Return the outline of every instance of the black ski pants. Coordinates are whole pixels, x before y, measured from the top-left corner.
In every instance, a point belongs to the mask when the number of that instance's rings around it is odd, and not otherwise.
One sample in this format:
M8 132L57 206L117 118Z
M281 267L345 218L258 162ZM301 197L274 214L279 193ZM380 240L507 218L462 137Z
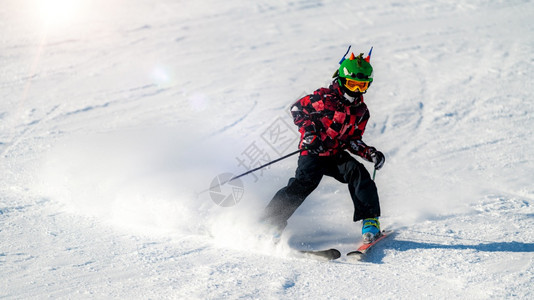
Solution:
M376 186L365 167L347 152L344 151L334 156L322 156L304 155L299 157L297 170L294 178L290 179L287 186L278 191L265 209L263 218L263 222L273 226L281 231L286 227L288 220L311 192L316 189L324 175L330 176L343 183L347 184L355 208L353 220L355 222L365 218L380 217L380 212L379 199Z

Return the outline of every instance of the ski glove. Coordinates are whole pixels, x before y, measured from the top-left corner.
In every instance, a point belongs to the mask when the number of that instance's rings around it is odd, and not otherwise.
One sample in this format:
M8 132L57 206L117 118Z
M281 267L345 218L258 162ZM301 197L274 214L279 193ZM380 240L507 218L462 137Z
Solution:
M318 154L325 151L321 139L314 133L305 133L304 137L302 140L300 147L309 151L310 154Z
M376 148L368 146L361 140L350 141L349 145L351 152L358 155L367 160L375 164L375 169L378 170L384 165L385 161L385 157L382 152L376 150Z
M375 164L374 168L377 170L381 169L385 162L385 157L382 152L378 151L373 147L370 147L369 154L371 158L373 163Z

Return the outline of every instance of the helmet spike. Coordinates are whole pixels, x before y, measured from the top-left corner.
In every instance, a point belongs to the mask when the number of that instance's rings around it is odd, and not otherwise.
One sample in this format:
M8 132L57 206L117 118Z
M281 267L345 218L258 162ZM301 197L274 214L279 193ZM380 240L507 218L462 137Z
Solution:
M362 65L362 61L364 60L363 55L363 53L360 53L356 58L357 60L357 64L360 68Z
M351 55L349 59L350 60L354 60L356 58L354 54L355 53L351 53Z
M365 59L366 62L370 62L371 55L372 53L373 48L372 46L368 54L368 55Z
M346 52L342 58L339 63L340 64L344 61L346 56L350 50L351 46L350 44Z

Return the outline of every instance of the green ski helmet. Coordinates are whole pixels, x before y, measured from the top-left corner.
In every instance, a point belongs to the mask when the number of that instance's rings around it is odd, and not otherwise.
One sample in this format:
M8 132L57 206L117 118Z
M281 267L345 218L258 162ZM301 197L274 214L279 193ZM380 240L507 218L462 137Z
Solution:
M373 47L371 49L367 57L363 59L363 52L356 56L352 52L349 59L345 59L345 55L341 60L339 69L335 73L333 77L336 78L344 93L352 97L356 97L366 92L373 80L373 69L370 63L370 59ZM348 52L350 50L350 46Z

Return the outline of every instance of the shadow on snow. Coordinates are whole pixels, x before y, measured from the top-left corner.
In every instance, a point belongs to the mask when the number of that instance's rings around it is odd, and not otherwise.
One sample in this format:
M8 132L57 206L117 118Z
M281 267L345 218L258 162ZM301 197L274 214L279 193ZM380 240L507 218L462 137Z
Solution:
M393 243L394 248L399 251L405 251L417 249L442 249L465 250L473 250L487 252L534 252L534 243L525 243L513 241L509 242L498 242L482 243L470 245L458 244L452 244L452 245L433 243L419 242L399 240L395 240Z
M386 250L391 249L402 252L411 250L424 249L462 250L473 250L483 252L500 252L525 253L534 252L534 243L526 243L513 241L509 242L497 242L481 243L469 245L463 244L442 244L430 242L423 242L400 240L395 240L393 236L391 239L384 242L384 243L373 248L363 261L372 263L381 264L383 259L386 255Z

